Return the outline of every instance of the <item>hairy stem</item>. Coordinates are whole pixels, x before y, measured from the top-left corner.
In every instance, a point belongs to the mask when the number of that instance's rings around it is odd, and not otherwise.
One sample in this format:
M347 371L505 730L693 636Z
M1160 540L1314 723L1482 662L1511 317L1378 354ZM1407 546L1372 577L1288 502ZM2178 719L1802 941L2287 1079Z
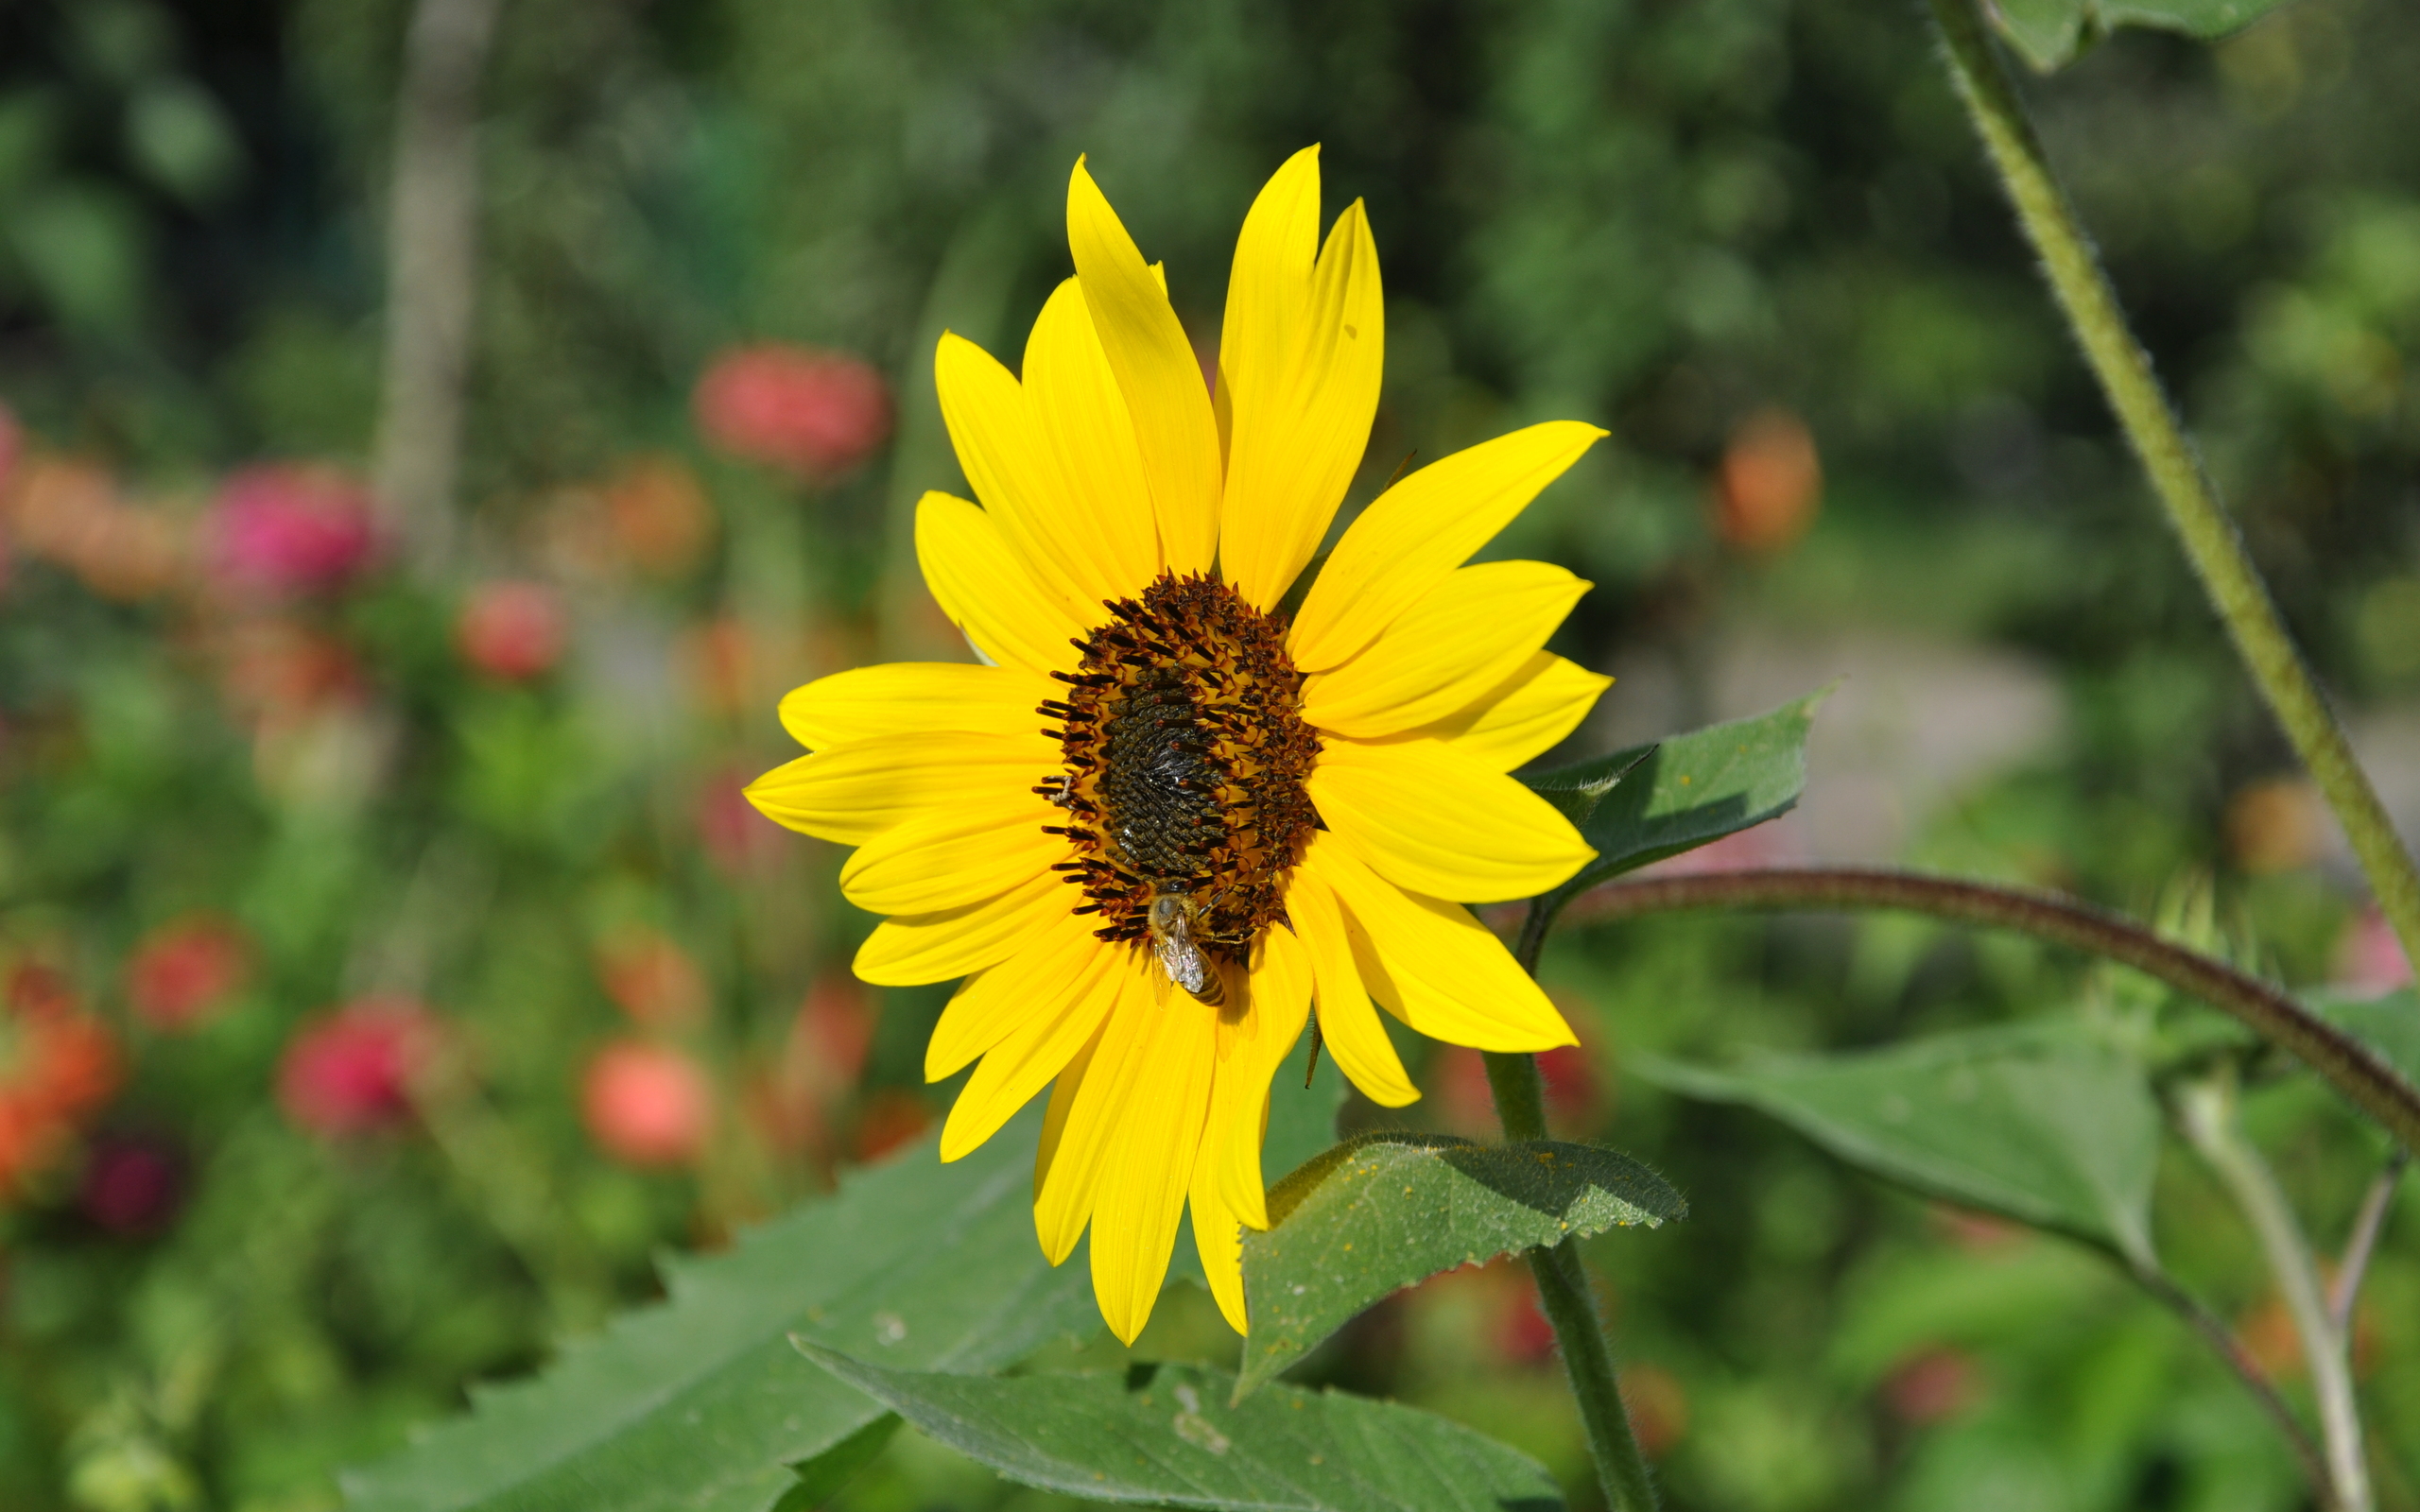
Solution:
M1984 25L1978 0L1930 0L1958 89L2039 258L2047 281L2165 508L2169 521L2259 689L2340 821L2385 915L2411 960L2420 964L2420 872L2392 827L2382 803L2281 621L2278 611L2120 309L2113 287L2060 184Z
M2147 928L2106 910L2045 892L1891 869L1844 868L1750 870L1617 883L1582 895L1569 905L1582 919L1605 919L1651 913L1704 909L1904 910L1971 924L2007 928L2121 963L2233 1016L2259 1035L2301 1058L2409 1147L2420 1146L2420 1091L2356 1040L2311 1013L2275 987L2160 937Z
M2349 1339L2352 1316L2359 1291L2410 1153L2405 1147L2395 1148L2367 1192L2345 1247L2328 1297L2328 1313L2333 1325Z
M2255 1230L2303 1346L2320 1417L2330 1481L2342 1512L2370 1512L2373 1503L2344 1337L2329 1319L2310 1249L2268 1164L2242 1136L2238 1120L2231 1072L2224 1076L2188 1085L2179 1096L2179 1113L2187 1136L2228 1190Z
M1607 1328L1595 1303L1576 1240L1566 1239L1557 1246L1530 1250L1527 1257L1538 1288L1541 1308L1553 1329L1586 1430L1604 1496L1615 1512L1653 1512L1659 1503L1621 1398ZM1532 1054L1490 1052L1484 1059L1500 1123L1509 1141L1540 1140L1547 1137L1542 1077ZM1550 918L1544 908L1533 903L1525 919L1515 955L1532 976Z

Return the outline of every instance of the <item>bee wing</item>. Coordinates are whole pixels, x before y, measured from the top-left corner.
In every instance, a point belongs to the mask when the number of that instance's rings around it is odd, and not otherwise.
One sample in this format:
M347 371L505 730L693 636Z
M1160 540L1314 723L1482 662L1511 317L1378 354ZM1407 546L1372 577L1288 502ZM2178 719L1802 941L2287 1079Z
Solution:
M1207 964L1188 936L1179 930L1153 938L1154 953L1167 978L1190 993L1199 995L1207 981Z

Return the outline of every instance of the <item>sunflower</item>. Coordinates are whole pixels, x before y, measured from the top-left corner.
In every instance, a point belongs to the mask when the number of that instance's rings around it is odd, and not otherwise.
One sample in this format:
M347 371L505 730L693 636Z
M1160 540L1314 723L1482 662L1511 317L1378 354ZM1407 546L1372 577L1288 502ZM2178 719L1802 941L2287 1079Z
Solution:
M848 900L885 918L855 957L857 975L879 986L962 981L931 1035L925 1070L936 1081L975 1066L943 1127L941 1159L963 1157L1049 1086L1035 1170L1037 1237L1054 1265L1091 1229L1091 1276L1105 1321L1131 1343L1153 1310L1184 1210L1224 1316L1244 1330L1240 1226L1267 1227L1260 1149L1273 1077L1316 1005L1325 1046L1355 1085L1386 1107L1417 1098L1372 1002L1424 1035L1489 1051L1534 1051L1576 1042L1556 1009L1463 904L1530 897L1569 878L1593 853L1564 816L1506 774L1568 734L1609 681L1541 648L1588 584L1551 564L1465 561L1604 433L1578 422L1536 424L1409 472L1344 531L1290 617L1279 607L1311 561L1364 455L1380 386L1383 339L1379 269L1362 204L1346 209L1321 244L1317 148L1281 166L1250 209L1236 249L1214 394L1164 289L1080 160L1066 211L1074 268L1036 318L1018 375L961 337L943 335L935 360L939 401L977 505L936 491L920 500L915 542L927 586L984 664L903 663L844 671L792 692L780 707L785 727L810 751L750 786L754 804L783 825L856 848L839 879Z

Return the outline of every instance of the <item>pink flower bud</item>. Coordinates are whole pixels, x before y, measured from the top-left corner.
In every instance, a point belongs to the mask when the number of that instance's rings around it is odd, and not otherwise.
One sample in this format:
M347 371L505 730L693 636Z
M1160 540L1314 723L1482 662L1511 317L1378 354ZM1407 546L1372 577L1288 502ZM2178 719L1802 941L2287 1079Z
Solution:
M561 660L566 630L562 604L553 590L542 584L523 581L497 581L477 587L460 610L456 627L457 643L466 662L484 675L505 681L525 681L547 672Z
M337 588L369 566L378 545L371 495L356 480L335 469L295 464L268 464L241 470L226 478L212 507L209 529L215 569L229 589L282 594L310 593Z
M589 1135L609 1157L631 1166L654 1169L693 1163L704 1151L711 1125L711 1090L703 1071L686 1054L668 1046L624 1040L606 1046L590 1060L582 1080L582 1115Z
M777 342L729 349L715 358L692 394L695 420L709 443L734 456L784 468L809 480L847 472L887 440L891 425L891 404L882 377L865 362L846 354Z
M354 1002L302 1027L289 1042L280 1066L277 1093L281 1108L298 1127L326 1140L349 1137L400 1125L410 1118L412 1081L430 1061L441 1031L434 1016L418 1002L399 997L374 997Z
M2395 934L2377 908L2366 908L2350 922L2338 941L2333 974L2337 986L2360 996L2377 996L2412 983L2412 969Z

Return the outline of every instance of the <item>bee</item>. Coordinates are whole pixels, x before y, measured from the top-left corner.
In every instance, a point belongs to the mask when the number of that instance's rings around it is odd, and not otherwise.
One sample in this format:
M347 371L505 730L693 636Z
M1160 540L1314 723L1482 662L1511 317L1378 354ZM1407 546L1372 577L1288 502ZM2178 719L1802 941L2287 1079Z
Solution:
M1146 919L1154 955L1169 981L1207 1005L1219 1006L1225 1002L1224 981L1215 963L1204 955L1194 935L1199 917L1199 906L1188 892L1161 886L1153 888Z

